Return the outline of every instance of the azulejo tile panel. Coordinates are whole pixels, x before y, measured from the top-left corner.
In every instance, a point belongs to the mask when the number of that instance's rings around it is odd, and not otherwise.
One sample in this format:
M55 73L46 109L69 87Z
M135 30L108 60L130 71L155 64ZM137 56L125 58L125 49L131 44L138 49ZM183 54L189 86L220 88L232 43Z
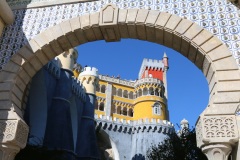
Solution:
M16 21L11 25L5 28L3 36L0 39L0 71L14 53L36 35L43 31L47 28L55 25L65 20L79 16L88 13L98 12L102 7L108 3L114 3L120 8L124 9L131 8L140 8L152 10L156 10L178 15L178 16L186 18L198 24L204 28L210 31L225 43L226 43L240 67L240 10L227 0L101 0L99 1L94 1L88 2L67 4L37 8L19 9L13 11L16 17ZM18 0L8 0L13 2Z

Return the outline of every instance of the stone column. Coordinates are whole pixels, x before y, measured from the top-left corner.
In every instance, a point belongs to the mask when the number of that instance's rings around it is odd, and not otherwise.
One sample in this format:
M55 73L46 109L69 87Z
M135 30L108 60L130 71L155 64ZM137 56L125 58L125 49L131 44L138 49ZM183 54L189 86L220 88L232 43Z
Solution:
M20 150L21 149L17 146L13 145L6 145L2 144L0 147L0 159L3 160L14 160L14 159L16 155Z
M227 144L213 144L205 146L202 149L203 153L207 155L208 160L228 160L228 157L232 150L232 149L231 145Z
M106 116L111 116L111 112L112 100L112 84L110 83L108 83L106 89L106 99L105 110Z

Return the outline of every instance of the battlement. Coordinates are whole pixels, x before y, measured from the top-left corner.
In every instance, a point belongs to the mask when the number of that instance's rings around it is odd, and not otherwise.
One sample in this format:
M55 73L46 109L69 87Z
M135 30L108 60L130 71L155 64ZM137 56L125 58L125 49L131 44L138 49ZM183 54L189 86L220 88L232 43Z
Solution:
M56 56L54 59L50 61L45 65L45 69L56 78L59 79L60 77L60 68L61 70L59 63L60 63L58 58Z
M84 67L83 72L81 72L79 76L94 76L98 77L98 69L94 67Z
M151 83L152 84L156 84L162 86L163 84L164 83L160 80L155 78L143 78L138 80L137 80L134 85L134 87L136 87L143 84L147 84Z
M174 132L174 125L170 122L166 120L153 119L149 119L147 118L134 121L128 120L123 119L113 118L110 116L99 115L95 115L95 119L97 123L96 129L102 129L106 130L106 129L110 130L117 131L125 133L132 134L140 132L144 132L144 131L148 132L152 131L153 132L157 132L166 134L170 134Z
M72 92L77 96L84 102L86 101L86 95L84 87L80 82L81 81L76 80L78 79L74 77L72 77Z
M142 75L144 72L146 68L146 67L151 68L155 68L157 70L163 70L164 68L164 64L162 60L160 60L148 59L144 58L139 72L139 79L141 79Z
M128 80L124 80L117 78L107 76L101 75L99 75L99 79L109 82L115 83L128 86L130 87L134 87L134 83L136 82L132 82Z

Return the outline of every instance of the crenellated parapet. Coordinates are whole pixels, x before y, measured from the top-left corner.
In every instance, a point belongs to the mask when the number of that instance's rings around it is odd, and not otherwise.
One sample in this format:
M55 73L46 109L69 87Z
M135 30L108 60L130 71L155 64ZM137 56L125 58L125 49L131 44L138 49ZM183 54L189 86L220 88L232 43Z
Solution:
M160 80L156 78L143 78L141 79L136 81L134 85L135 88L143 86L156 87L154 88L159 87L163 86L163 82Z
M152 119L142 119L134 121L122 119L115 118L111 119L113 118L111 116L95 115L95 119L97 123L96 126L96 130L101 129L116 132L120 132L124 133L133 134L141 132L155 132L167 134L170 134L174 132L174 125L170 122L166 120Z
M86 101L86 94L84 88L84 86L79 82L81 81L77 80L77 78L72 77L72 92L84 102Z
M118 78L112 77L101 75L99 75L99 79L102 80L109 82L115 83L128 86L130 87L134 87L134 83L136 83L128 80L123 80Z
M85 67L81 73L79 74L78 79L82 84L85 88L86 93L93 94L95 95L96 93L96 88L98 85L99 78L98 77L98 69L94 67Z
M59 64L59 60L56 56L54 59L47 63L46 67L45 65L46 70L49 70L47 71L55 77L55 78L59 79L60 77L60 69L61 69Z

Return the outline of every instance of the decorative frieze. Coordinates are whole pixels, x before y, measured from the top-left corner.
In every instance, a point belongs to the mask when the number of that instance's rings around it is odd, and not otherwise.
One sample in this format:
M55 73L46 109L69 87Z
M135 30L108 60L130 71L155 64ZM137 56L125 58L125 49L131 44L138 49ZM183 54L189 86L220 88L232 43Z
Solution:
M201 116L198 121L197 124L196 129L198 146L200 147L204 144L203 143L207 144L210 143L228 143L233 144L238 141L239 136L238 135L238 130L237 126L236 119L235 115L219 115L215 116Z

